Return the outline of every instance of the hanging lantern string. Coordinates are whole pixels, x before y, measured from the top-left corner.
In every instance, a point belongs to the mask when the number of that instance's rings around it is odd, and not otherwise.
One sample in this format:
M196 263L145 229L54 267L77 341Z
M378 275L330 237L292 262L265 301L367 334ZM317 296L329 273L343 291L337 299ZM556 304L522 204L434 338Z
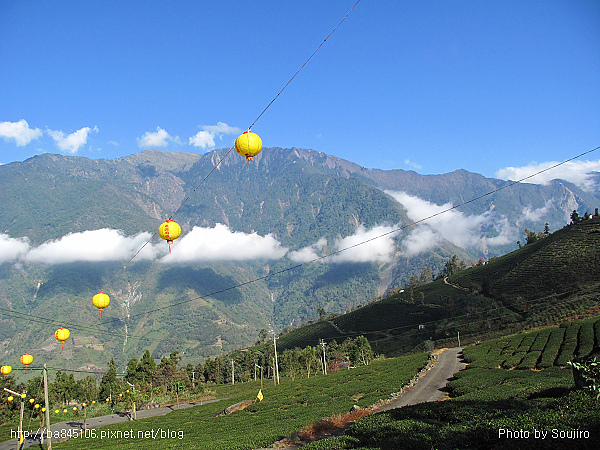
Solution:
M269 108L277 99L281 94L302 70L315 55L325 43L333 33L337 30L350 14L358 4L362 0L357 0L355 4L351 8L342 19L327 36L314 51L296 72L284 86L264 109L250 126L247 130L251 130L256 123Z
M253 127L269 108L278 98L321 48L329 38L341 25L355 8L361 0L357 0L353 6L313 52L283 87L262 111L248 128L249 131ZM208 173L174 211L170 214L168 219L172 220L173 216L178 213L185 204L196 192L208 178L230 154L234 149L234 145L227 152L214 166ZM105 285L111 284L116 278L139 254L155 237L159 233L156 231L134 254L125 264L122 268L111 277ZM248 164L250 171L250 164Z

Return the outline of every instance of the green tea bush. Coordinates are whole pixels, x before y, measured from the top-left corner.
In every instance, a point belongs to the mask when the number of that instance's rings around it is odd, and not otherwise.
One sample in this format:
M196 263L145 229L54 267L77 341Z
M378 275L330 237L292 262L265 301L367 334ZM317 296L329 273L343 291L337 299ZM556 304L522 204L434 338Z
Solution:
M546 345L543 351L538 364L538 368L545 368L553 366L556 359L565 335L565 328L557 328L553 328L550 334Z

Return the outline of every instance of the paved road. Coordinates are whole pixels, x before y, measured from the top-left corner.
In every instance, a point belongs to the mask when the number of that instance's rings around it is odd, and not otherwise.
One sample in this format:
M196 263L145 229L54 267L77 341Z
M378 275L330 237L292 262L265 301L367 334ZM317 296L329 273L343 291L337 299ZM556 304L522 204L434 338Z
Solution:
M414 387L404 392L400 397L377 409L378 412L415 404L433 401L438 401L444 399L446 394L443 389L446 385L447 381L451 379L455 373L465 368L465 364L460 361L462 348L456 348L447 350L439 354L437 363L416 383Z
M86 429L93 429L112 424L129 421L130 417L128 413L121 413L86 419ZM71 436L74 431L80 433L83 429L83 418L80 420L56 423L51 425L51 431L53 435L60 435L63 429L66 436L71 429ZM173 405L145 410L138 410L136 413L136 420L167 414L178 409L177 405ZM15 450L17 447L17 438L4 442L0 443L0 450ZM180 404L179 409L182 409L214 402L219 401L224 399L216 399L214 400L208 400L201 402ZM39 444L40 440L39 435L35 437L27 437L24 442L22 448L26 448L35 444ZM62 439L52 439L52 442L57 442ZM30 432L34 433L38 430L33 428ZM27 432L27 426L23 427Z

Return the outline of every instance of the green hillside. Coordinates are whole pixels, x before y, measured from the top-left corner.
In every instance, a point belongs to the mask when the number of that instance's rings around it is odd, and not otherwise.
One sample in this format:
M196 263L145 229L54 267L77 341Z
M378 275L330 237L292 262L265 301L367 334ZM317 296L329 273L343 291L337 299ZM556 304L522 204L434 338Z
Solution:
M568 449L572 448L595 449L600 431L600 402L595 391L575 388L573 372L567 363L578 355L588 355L600 340L600 316L588 319L563 323L560 327L551 327L526 333L521 333L486 341L464 348L463 353L468 369L458 372L448 384L449 400L410 406L362 418L347 429L344 435L308 444L304 448L314 450L328 450L374 448L383 450L431 448L514 449L526 448L541 449Z
M345 314L303 327L282 336L279 344L283 349L316 344L321 339L342 341L347 338L363 334L368 337L375 351L388 354L400 353L428 346L431 339L436 346L457 345L459 332L464 343L499 334L505 334L528 328L553 324L580 314L598 312L600 305L600 219L596 218L568 226L509 254L491 259L487 264L473 267L443 279L409 289Z
M354 234L360 226L394 225L404 227L394 235L394 257L388 262L332 262L327 260L294 268L298 263L286 257L277 260L223 261L171 265L135 260L123 271L124 261L37 263L22 258L0 264L0 331L8 359L28 351L55 365L73 369L89 365L103 367L112 356L121 365L148 347L157 358L178 349L187 363L253 344L261 329L282 329L319 318L318 309L333 315L355 310L328 323L313 324L315 331L281 338L291 346L313 344L320 339L343 339L366 333L378 352L394 354L424 348L425 339L443 340L461 332L467 334L497 329L500 324L521 323L523 313L514 302L518 295L507 298L496 295L497 288L481 293L475 283L468 294L439 281L355 311L390 289L400 288L425 266L437 274L454 253L466 262L482 256L478 248L460 248L441 237L430 251L407 256L402 241L415 228L404 207L381 189L403 190L435 204L458 203L504 183L464 171L427 177L406 171L374 171L323 153L302 149L265 148L248 169L245 159L232 155L215 170L215 164L228 152L225 148L202 155L150 150L112 161L44 154L26 160L0 166L0 221L2 236L35 247L71 234L104 228L119 230L128 238L142 232L152 232L187 199L175 217L186 235L196 226L209 227L222 223L232 231L271 236L292 252L326 239L321 255L336 249L336 242ZM547 186L516 185L481 203L464 209L465 213L481 214L492 209L513 223L538 229L544 224L522 216L527 208L546 208L552 226L564 222L565 208L574 205L579 209L593 206L594 197L559 181ZM89 299L100 290L106 290L114 301L100 320ZM73 338L61 353L55 351L53 333L60 326L70 327ZM475 315L492 310L499 319L485 315L488 322L447 318L466 314ZM481 233L496 233L491 223ZM489 251L504 252L500 247Z

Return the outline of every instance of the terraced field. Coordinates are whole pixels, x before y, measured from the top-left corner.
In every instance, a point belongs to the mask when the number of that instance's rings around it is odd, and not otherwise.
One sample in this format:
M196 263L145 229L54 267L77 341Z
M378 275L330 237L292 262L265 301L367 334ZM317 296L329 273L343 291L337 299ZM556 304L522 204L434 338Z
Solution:
M560 326L486 341L463 349L463 355L470 365L447 384L452 398L447 401L410 406L360 419L347 430L345 435L316 442L303 446L305 450L374 449L380 450L433 448L444 449L468 448L473 449L596 449L600 434L600 402L595 393L584 390L575 390L571 368L561 367L576 355L586 355L599 344L600 316L586 320L566 323Z
M465 360L470 363L470 367L474 367L490 369L496 368L511 369L535 369L539 370L554 366L565 367L574 356L588 356L600 342L600 318L596 317L582 321L567 322L559 327L549 328L511 336L486 342L473 347L468 347L464 349Z

